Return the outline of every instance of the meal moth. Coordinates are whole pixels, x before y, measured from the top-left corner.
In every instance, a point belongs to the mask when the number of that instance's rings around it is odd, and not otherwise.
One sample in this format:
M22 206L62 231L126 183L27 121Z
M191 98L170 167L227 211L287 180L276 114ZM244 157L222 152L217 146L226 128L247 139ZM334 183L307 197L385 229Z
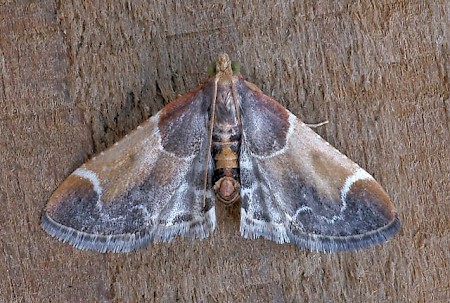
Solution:
M41 219L42 228L51 235L80 249L88 249L104 252L128 252L152 242L168 242L177 236L205 239L216 228L215 200L229 205L240 200L240 232L243 237L253 239L260 237L280 243L290 243L313 250L329 252L364 248L384 242L399 230L400 224L396 211L387 194L371 175L334 148L279 103L264 94L253 84L244 80L234 62L225 54L221 54L210 69L211 75L202 85L173 101L120 141L78 168L59 186L50 198Z

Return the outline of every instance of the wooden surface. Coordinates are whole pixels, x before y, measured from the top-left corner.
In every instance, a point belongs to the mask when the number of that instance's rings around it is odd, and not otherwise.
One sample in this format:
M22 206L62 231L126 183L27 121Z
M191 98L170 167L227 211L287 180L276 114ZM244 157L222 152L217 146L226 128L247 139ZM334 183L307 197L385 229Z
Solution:
M450 171L448 1L312 1L300 2L275 1L229 4L225 1L211 1L208 5L174 0L164 5L147 1L83 1L11 1L0 3L0 203L0 276L0 302L447 302L450 295L449 278ZM330 123L316 131L374 175L389 193L400 213L402 231L387 244L355 253L322 254L262 240L249 241L239 237L239 213L237 208L217 207L219 224L213 236L203 241L176 240L169 244L157 244L129 254L104 254L80 251L49 237L39 226L40 214L53 190L76 168L93 155L111 145L175 97L196 86L206 76L206 67L222 51L241 63L243 75L308 123L316 123L328 119Z

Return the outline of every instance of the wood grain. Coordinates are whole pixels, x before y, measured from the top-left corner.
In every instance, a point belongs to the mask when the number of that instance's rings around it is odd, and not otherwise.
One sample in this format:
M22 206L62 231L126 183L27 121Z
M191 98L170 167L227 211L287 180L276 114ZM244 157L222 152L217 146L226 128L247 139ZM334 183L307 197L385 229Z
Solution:
M139 0L112 4L108 1L11 1L0 3L0 202L0 253L0 302L446 302L450 296L449 277L450 172L448 4L444 1L423 2L413 1L279 1L242 3L169 1L163 3ZM79 251L48 236L39 228L39 217L50 195L69 173L94 154L113 144L172 99L197 85L206 74L206 67L221 51L241 63L243 74L309 124L329 120L329 124L316 131L375 176L390 195L399 211L403 226L401 233L385 245L354 253L322 254L262 240L250 241L239 237L239 210L235 207L217 207L219 225L214 235L206 240L194 242L178 239L169 244L156 244L130 254L103 254Z

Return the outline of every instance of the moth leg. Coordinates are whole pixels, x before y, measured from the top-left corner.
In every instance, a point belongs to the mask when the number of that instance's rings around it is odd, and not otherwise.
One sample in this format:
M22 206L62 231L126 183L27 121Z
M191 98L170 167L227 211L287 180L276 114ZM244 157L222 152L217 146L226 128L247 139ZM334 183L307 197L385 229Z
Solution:
M329 122L330 121L326 120L319 123L313 124L307 124L305 125L311 128L317 128L324 125L328 124Z

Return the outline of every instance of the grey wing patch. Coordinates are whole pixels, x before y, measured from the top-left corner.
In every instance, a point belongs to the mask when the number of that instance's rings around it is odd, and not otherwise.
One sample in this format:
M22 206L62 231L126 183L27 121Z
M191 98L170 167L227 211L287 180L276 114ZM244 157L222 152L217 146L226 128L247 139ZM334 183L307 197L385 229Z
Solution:
M381 187L368 173L331 146L289 112L267 96L241 88L241 101L243 128L243 138L240 157L241 185L241 235L247 238L261 237L281 243L291 243L314 250L328 251L349 250L367 247L385 241L399 230L400 224L395 210L387 195ZM258 130L268 130L270 137L264 137ZM258 129L251 125L259 125Z
M211 188L211 178L212 164L206 165L208 113L197 108L203 106L203 97L188 96L189 104L180 109L175 100L175 107L164 109L132 133L103 153L85 164L68 177L51 197L41 220L42 226L47 232L59 239L81 249L90 249L100 251L127 252L140 247L150 242L169 241L178 235L203 239L213 232L216 225L213 195ZM169 139L165 138L168 127L176 127L189 138L185 146L172 146ZM204 188L204 169L208 170L208 189ZM179 124L173 125L174 119Z
M258 159L253 158L249 152L244 139L241 146L240 162L241 196L241 215L240 232L243 237L248 238L256 238L260 236L278 243L290 242L287 232L286 225L287 219L285 211L279 203L279 196L277 200L277 191L273 191L270 185L271 181L267 172L264 167L259 165Z

